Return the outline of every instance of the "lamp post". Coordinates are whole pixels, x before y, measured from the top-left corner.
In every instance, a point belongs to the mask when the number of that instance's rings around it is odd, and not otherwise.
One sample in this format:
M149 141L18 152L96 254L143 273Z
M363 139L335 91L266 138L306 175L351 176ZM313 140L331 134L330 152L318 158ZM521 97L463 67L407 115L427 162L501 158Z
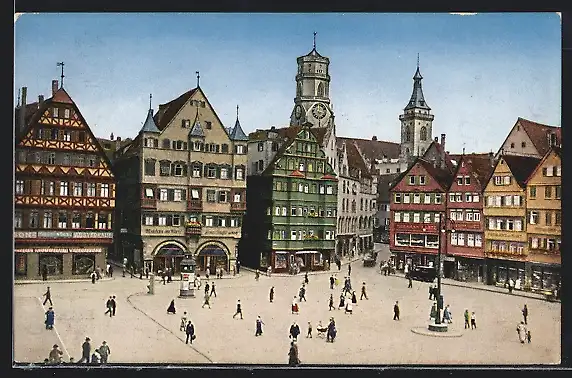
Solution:
M442 240L445 239L445 254L447 247L447 231L453 233L455 232L454 228L447 230L447 220L454 225L454 221L446 217L446 213L441 213L439 219L439 238L438 242L437 273L437 314L435 320L435 325L441 325L441 313L443 302L441 292L441 283L442 269L441 265L442 255ZM438 327L442 332L447 330L446 326Z

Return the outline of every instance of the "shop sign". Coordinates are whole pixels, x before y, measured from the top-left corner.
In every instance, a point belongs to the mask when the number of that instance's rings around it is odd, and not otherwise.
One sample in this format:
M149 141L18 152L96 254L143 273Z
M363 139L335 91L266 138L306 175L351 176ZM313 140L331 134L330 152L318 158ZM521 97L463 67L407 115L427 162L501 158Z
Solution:
M422 232L437 233L437 225L429 223L395 223L395 232Z
M172 227L168 228L163 227L159 228L144 228L144 234L159 235L174 235L181 236L185 235L183 230L179 228Z

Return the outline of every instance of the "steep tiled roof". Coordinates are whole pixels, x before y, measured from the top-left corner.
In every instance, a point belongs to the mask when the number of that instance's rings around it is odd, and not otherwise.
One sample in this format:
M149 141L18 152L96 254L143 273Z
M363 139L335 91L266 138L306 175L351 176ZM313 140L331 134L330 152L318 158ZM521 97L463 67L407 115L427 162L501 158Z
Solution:
M550 133L556 133L557 144L561 144L561 128L559 127L542 124L527 120L519 117L517 121L523 128L528 135L537 150L540 156L544 156L548 151L550 149L549 136Z
M147 117L142 128L141 129L142 132L154 132L159 133L160 131L155 123L154 119L153 118L153 109L149 109L147 116Z
M371 174L367 166L362 157L355 144L350 142L351 143L346 143L346 149L348 161L350 177L357 178L359 177L359 171L361 171L361 176L367 178L371 178Z
M423 78L420 73L418 66L416 72L413 78L414 80L414 85L412 94L410 100L408 104L405 108L405 110L415 108L427 109L430 110L425 101L422 89L422 84L421 82Z
M524 156L504 155L500 157L506 162L510 169L515 179L521 187L524 187L527 179L537 166L541 160L539 158Z
M491 164L491 158L486 154L472 154L468 155L464 155L463 159L469 162L472 168L472 172L476 175L482 189L484 189L491 175L494 170L494 164L495 163Z
M381 159L385 157L391 159L395 159L399 158L400 151L400 147L399 143L383 141L363 139L342 137L337 137L338 145L344 141L347 143L355 142L355 143L365 158L371 162L377 159Z
M63 103L73 104L74 103L70 96L69 95L65 90L63 87L60 87L55 94L51 97L52 102Z
M230 139L235 140L242 141L246 141L249 139L246 135L241 127L240 123L238 118L237 117L234 127L229 134L230 138Z
M428 156L432 148L435 148L436 152L441 156L444 154L445 158L445 162L448 170L452 173L452 172L456 171L456 165L451 161L453 160L449 154L445 151L443 150L442 146L439 142L435 141L432 141L432 142L427 149L422 157L424 159L428 161Z
M154 117L154 121L161 132L169 123L175 116L183 106L190 98L196 92L197 88L194 88L184 93L180 96L173 100L164 104L159 105L159 110Z
M417 163L421 164L424 168L441 186L444 190L448 190L453 180L453 174L451 170L443 169L439 167L435 167L432 162L427 161L421 158L417 158Z

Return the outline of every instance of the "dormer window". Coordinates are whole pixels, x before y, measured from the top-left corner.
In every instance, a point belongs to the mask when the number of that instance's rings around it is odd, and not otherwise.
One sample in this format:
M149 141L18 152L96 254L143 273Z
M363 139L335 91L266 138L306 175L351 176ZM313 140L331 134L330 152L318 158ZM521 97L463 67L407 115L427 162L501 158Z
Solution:
M190 128L190 124L191 124L189 119L183 119L182 122L182 127L185 128Z
M205 121L205 128L210 130L211 128L212 130L212 122L208 121Z
M58 117L59 109L57 108L53 108L52 110L52 114L54 118L57 118Z
M526 146L526 142L522 142L521 145L522 148L525 148Z

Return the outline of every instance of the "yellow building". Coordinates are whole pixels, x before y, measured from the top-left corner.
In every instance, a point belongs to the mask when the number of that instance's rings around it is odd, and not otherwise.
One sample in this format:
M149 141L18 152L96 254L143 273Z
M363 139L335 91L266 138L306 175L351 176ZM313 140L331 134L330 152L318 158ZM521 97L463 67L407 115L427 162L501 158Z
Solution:
M535 170L540 160L540 158L503 155L498 160L484 191L485 241L485 251L487 270L487 284L507 285L508 279L512 279L518 289L524 287L528 275L526 265L528 249L526 229L526 182L531 172Z
M541 290L551 290L560 286L560 272L561 256L560 252L561 234L561 147L552 147L545 155L527 181L526 199L527 221L526 228L528 240L528 256L527 260L531 266L531 276L530 284L532 289Z

